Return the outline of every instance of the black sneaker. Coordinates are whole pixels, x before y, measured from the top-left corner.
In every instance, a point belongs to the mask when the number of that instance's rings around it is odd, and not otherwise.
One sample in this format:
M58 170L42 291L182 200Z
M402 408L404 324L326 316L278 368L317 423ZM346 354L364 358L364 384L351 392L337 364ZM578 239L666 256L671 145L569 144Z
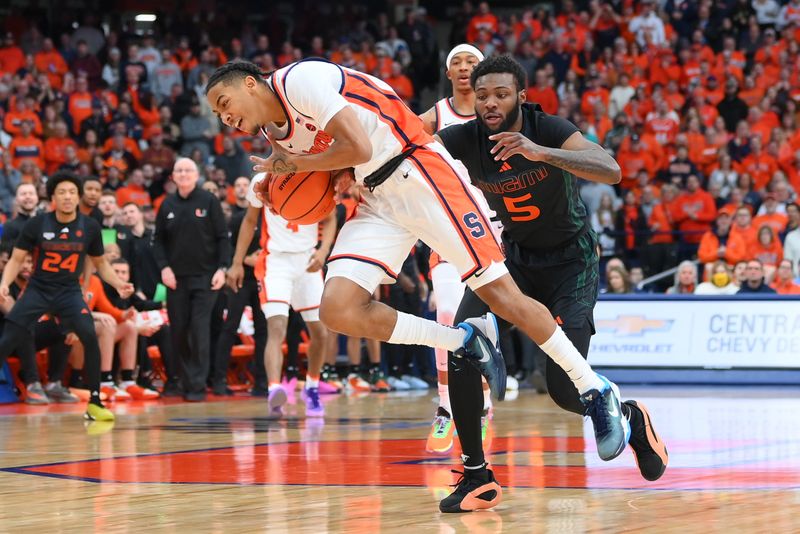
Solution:
M628 406L630 413L631 436L629 443L635 454L636 461L642 476L649 481L658 480L664 473L668 464L668 453L664 442L659 439L653 427L649 413L644 405L632 400L623 402Z
M505 364L499 344L499 330L496 318L493 313L489 313L479 318L470 318L456 326L465 330L467 334L463 346L454 352L455 356L463 358L475 366L486 379L492 393L499 401L504 400L507 386L507 374Z
M492 470L484 468L475 470L466 469L462 472L455 470L451 472L462 475L454 486L454 491L440 502L439 508L442 513L460 513L491 508L499 504L502 498L502 490L494 477Z
M233 396L234 392L225 384L224 383L220 384L214 384L212 387L212 393L217 396Z
M168 380L164 387L162 393L162 397L182 397L184 393L183 389L179 383L172 380Z

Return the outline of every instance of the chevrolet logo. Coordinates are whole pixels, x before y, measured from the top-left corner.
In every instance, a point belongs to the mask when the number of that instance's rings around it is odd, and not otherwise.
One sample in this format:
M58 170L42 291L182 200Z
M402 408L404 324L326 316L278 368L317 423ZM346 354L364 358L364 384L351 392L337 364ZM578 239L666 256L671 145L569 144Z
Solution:
M621 315L614 319L597 320L596 325L598 330L609 331L621 336L642 336L644 332L661 332L668 331L675 320L659 319L648 319L644 316L640 315Z

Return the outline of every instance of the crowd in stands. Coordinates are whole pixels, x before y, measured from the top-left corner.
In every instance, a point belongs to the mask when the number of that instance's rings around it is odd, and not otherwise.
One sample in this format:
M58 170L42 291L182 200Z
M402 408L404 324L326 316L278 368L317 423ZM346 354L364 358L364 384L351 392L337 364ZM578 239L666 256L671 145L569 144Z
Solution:
M800 0L589 0L566 1L495 11L488 2L465 2L438 20L422 9L410 9L398 20L360 4L327 4L295 20L293 28L195 15L193 19L164 17L140 35L115 15L111 24L92 13L65 15L45 28L38 13L13 13L4 19L0 47L0 209L5 255L24 220L48 205L43 198L47 176L62 168L90 179L81 208L102 222L110 243L117 242L142 301L156 301L159 277L146 253L159 205L176 187L169 177L177 156L188 156L199 165L203 187L218 195L227 218L246 207L244 178L251 175L248 155L266 155L270 149L263 137L250 137L221 125L204 99L204 85L215 68L232 59L247 59L270 71L305 57L318 56L383 78L418 113L430 106L422 94L447 95L437 29L451 28L448 45L471 42L486 55L510 53L524 66L528 76L527 99L577 124L586 137L604 146L619 161L623 176L618 187L584 181L581 193L600 241L604 292L666 291L670 293L756 291L798 294L800 241ZM641 286L642 279L677 266L674 279ZM413 272L404 291L426 297Z

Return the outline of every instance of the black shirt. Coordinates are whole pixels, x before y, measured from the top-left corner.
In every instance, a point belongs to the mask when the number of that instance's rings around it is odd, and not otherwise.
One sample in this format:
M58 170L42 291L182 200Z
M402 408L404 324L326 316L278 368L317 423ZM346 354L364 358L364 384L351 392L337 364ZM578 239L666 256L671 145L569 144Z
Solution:
M129 227L119 224L115 224L112 226L107 226L102 223L102 230L112 230L116 233L115 240L116 244L120 247L121 256L131 264L133 261L133 254L132 250L133 244L133 236Z
M30 215L18 213L18 215L7 222L3 227L2 241L0 243L0 250L11 252L26 222L30 219Z
M185 198L176 193L167 196L160 207L156 220L155 239L155 257L160 270L169 265L176 276L210 275L220 268L228 267L230 260L230 244L227 226L218 197L196 186L189 195Z
M140 238L131 232L131 249L132 261L130 261L131 275L131 280L136 288L151 298L155 295L156 287L161 281L160 269L157 264L155 257L153 232L146 228Z
M489 133L478 119L459 125L451 126L437 133L450 154L466 166L473 184L482 190L489 205L497 214L504 227L504 238L530 249L549 249L559 247L583 232L586 225L587 211L580 198L577 179L572 173L543 162L534 162L520 155L514 155L505 162L495 160L490 151L496 143L488 139ZM540 105L522 104L522 134L536 144L552 148L560 148L566 139L580 130L568 120L542 112Z
M95 257L102 256L104 252L100 226L92 219L78 213L76 219L66 224L58 222L54 212L36 215L26 223L15 246L31 253L34 259L34 267L28 283L42 288L46 287L51 291L59 289L52 286L71 287L78 287L78 281L83 272L84 261L87 254Z
M231 218L230 222L231 242L234 249L237 242L240 229L247 210L241 210L234 212ZM253 237L247 249L246 255L249 255L257 251L260 247L260 228L262 223L263 217L259 215ZM243 265L245 278L251 280L255 279L253 266Z

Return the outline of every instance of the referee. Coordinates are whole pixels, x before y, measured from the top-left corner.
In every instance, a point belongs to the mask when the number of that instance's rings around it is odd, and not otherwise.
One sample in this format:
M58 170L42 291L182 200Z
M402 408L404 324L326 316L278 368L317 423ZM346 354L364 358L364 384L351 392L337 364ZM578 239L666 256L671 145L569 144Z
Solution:
M180 158L175 163L172 176L178 191L166 197L159 210L156 221L154 251L163 284L168 288L167 308L172 330L173 348L178 359L184 397L188 401L203 401L210 364L210 338L211 316L220 288L225 284L225 273L230 260L230 246L228 231L219 200L212 194L197 187L199 172L195 162L188 158Z
M604 183L619 183L619 166L601 147L586 140L577 128L567 120L544 113L538 105L525 103L525 74L522 66L509 56L495 56L478 63L471 75L471 83L476 94L476 120L443 129L436 135L450 154L465 165L474 185L482 190L490 207L496 212L504 227L502 239L507 258L506 266L522 292L546 305L569 339L586 359L594 331L593 311L598 291L598 240L588 224L586 209L580 199L577 177ZM484 459L481 438L481 419L483 408L481 377L477 369L450 354L449 359L449 389L454 420L462 447L466 475L452 494L439 504L444 512L462 512L494 506L499 489ZM667 463L666 449L656 436L645 407L635 401L626 401L620 405L631 426L630 444L634 451L642 477L655 481L663 474ZM597 392L590 391L580 396L568 373L548 358L546 376L549 394L561 408L582 415L590 415ZM471 291L467 290L454 320L455 324L488 311L488 307Z

